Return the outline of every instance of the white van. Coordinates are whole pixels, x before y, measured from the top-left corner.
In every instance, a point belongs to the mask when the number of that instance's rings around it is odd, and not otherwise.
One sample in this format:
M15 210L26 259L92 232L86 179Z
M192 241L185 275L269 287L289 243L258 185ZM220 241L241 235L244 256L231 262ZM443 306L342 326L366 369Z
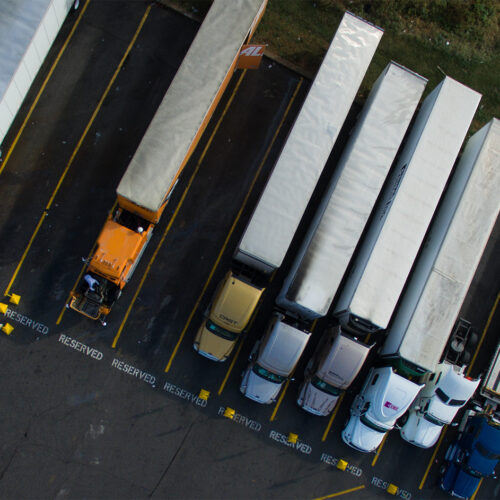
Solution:
M305 332L292 325L285 323L283 314L274 314L263 339L256 343L250 356L250 363L243 374L240 390L246 397L263 404L269 404L275 401L283 384L293 371L310 338L310 332Z
M325 416L331 413L343 391L350 385L358 374L371 348L358 340L343 333L340 326L330 328L326 331L315 352L308 364L305 371L305 379L299 390L297 404L305 410L315 415Z

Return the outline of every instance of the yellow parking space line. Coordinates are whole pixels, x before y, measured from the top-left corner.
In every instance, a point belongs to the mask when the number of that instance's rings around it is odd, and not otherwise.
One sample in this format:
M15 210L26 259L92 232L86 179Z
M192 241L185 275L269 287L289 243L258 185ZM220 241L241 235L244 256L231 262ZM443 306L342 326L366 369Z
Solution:
M364 489L365 488L364 484L356 487L345 490L327 495L326 496L318 497L312 500L325 500L331 498L336 497Z
M345 395L344 391L340 396L334 409L331 416L327 426L321 439L323 443L326 439L331 427L334 420L337 414L342 402Z
M384 437L376 452L375 456L371 464L372 468L375 465L378 460L379 457L382 449L389 433L388 431L384 436Z
M277 402L270 418L271 423L275 419L277 412L279 408L290 383L290 377L286 382L284 387Z
M47 84L67 47L77 28L91 0L87 0L76 20L65 42L61 48L45 79L44 80L27 114L6 155L0 167L0 174L3 172L14 149L18 142L20 137L24 130L41 96L45 89Z
M469 375L471 371L483 342L492 320L496 311L498 304L500 300L500 292L498 294L489 315L488 319L477 346L473 357L467 371L467 375Z
M196 312L216 270L232 234L241 216L255 185L258 178L280 130L291 107L303 82L303 78L301 78L295 90L278 127L267 149L254 177L241 206L219 253L199 296L191 312L175 346L168 362L164 370L167 373L170 369L173 361L181 344L189 326Z
M112 343L112 348L115 348L137 298L149 273L152 265L156 258L158 253L162 246L182 206L190 188L197 174L209 148L229 108L233 101L237 91L245 75L247 70L244 70L239 79L230 97L205 146L193 172L174 212L162 236L162 237L151 258L144 274L135 293Z
M31 246L44 221L49 210L77 154L83 143L85 138L101 108L103 103L116 79L138 36L151 10L151 5L148 6L132 39L114 73L114 74L102 96L89 121L76 146L46 206L43 214L39 221L33 234L18 264L5 292L6 296L9 292L19 272Z
M71 292L69 293L65 303L61 310L61 311L56 321L56 325L59 325L66 310L67 310L66 305L68 304L72 294L75 290L82 277L83 274L86 268L87 264L84 264L82 267L80 272L71 289ZM92 247L92 248L86 259L88 261L92 256L97 245L97 239ZM108 216L113 213L117 205L116 199L111 209L108 213Z
M470 500L475 500L477 494L482 484L484 478L481 478L479 483L474 493L471 497Z
M221 395L227 381L238 358L246 337L243 337L240 341L236 351L232 359L227 372L220 386L218 391L218 395ZM258 310L261 304L259 303L253 315L247 328L248 331L250 331L252 327L254 321L257 315Z
M423 476L418 488L420 490L422 489L432 466L438 450L439 449L442 442L448 426L444 426L437 444L435 447Z
M230 364L225 376L220 386L218 391L218 395L220 396L224 389L228 379L234 367L236 361L239 355L243 345L244 341L242 338L233 357Z

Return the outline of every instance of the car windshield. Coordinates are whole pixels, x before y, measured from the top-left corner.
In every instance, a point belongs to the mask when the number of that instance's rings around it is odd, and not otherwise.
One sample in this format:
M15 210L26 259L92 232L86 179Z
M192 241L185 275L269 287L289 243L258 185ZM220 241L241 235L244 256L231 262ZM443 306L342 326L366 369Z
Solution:
M467 402L464 400L460 400L452 399L447 403L451 406L462 406Z
M325 382L318 377L314 376L311 381L311 384L315 387L321 391L326 393L330 395L337 396L342 392L341 390Z
M227 340L233 341L237 339L237 334L233 332L231 332L219 326L214 323L209 319L207 319L206 326L207 330L208 330L218 336L223 338Z
M366 418L365 415L361 415L360 418L361 422L368 427L378 432L386 434L385 433L389 430L375 424Z
M275 374L267 370L256 363L255 363L252 369L254 373L264 379L274 383L279 384L283 383L286 379L287 378L280 375Z
M436 418L428 414L424 414L424 419L433 424L438 426L442 426L445 424Z

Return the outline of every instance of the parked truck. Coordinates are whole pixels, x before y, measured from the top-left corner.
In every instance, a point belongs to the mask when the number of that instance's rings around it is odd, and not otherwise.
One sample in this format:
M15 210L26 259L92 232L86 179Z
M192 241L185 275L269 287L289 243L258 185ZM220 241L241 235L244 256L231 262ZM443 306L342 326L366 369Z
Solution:
M338 163L328 187L288 274L276 302L280 309L307 322L326 315L356 247L424 89L427 80L392 61L384 70L375 83L362 110ZM332 331L327 331L319 349L307 366L305 375L306 379L299 392L298 405L315 415L326 415L332 411L341 392L353 381L369 351L369 347L343 332L338 334L333 342Z
M297 324L289 324L283 315L275 314L268 326L267 331L263 338L256 342L250 355L250 363L243 374L240 390L246 397L262 404L270 404L275 401L283 384L294 370L309 340L310 333L299 328Z
M466 499L473 497L483 479L491 477L496 478L495 469L500 459L500 422L486 413L466 417L463 430L459 435L458 439L453 442L446 451L444 464L441 471L440 488L455 497Z
M386 218L378 236L369 228L336 304L335 310L341 319L344 329L359 335L374 332L387 328L406 281L430 223L481 96L476 92L447 77L424 101L396 164L404 166L404 175L399 171L394 171L375 210L374 219ZM353 445L353 429L365 429L356 425L360 412L355 399L351 409L351 419L343 434L343 438L348 444ZM372 432L359 432L354 447L368 452L375 441ZM387 377L385 383L378 383L378 390L389 397L395 397L390 386L391 378ZM413 384L415 398L421 386L407 378L407 384ZM397 368L398 376L404 379L408 374Z
M500 210L500 169L500 120L493 119L469 140L440 205L388 330L380 355L403 373L414 375L435 373L438 380L441 373L441 382L448 381L446 392L448 400L455 401L447 411L442 404L450 405L432 379L434 375L426 375L427 383L426 388L410 409L410 417L401 432L403 438L421 447L433 446L439 436L442 426L451 422L459 406L463 406L472 395L479 384L479 380L471 380L465 376L461 367L447 363L436 369L453 329L456 320ZM435 414L441 406L441 415Z
M364 75L382 35L382 30L347 12L343 18L286 141L235 253L232 280L254 285L253 298L250 293L242 301L228 300L230 308L220 304L218 295L212 302L209 315L200 326L194 341L195 350L211 359L225 360L237 340L247 327L255 307L267 284L271 274L281 266L304 212L326 163ZM239 322L237 335L233 335L232 346L222 352L218 347L218 333L207 328L207 322L213 322L224 328L211 311L219 311L232 322L235 317L242 317L241 310L248 311L245 322Z
M407 419L400 431L402 438L410 443L423 448L432 447L437 441L444 426L451 423L460 409L469 401L480 383L480 379L472 379L464 375L465 367L458 367L452 364L445 362L438 365L434 372L427 373L421 380L425 385L410 407L407 415Z
M356 247L366 226L370 215L426 85L426 79L391 61L374 84L336 167L328 187L282 287L276 302L281 308L309 321L325 316L340 285ZM380 229L381 223L376 221Z
M373 221L368 228L334 305L335 314L342 317L344 327L357 335L370 333L385 329L388 325L447 181L480 99L480 94L447 76L425 99L408 136L404 147L378 201L372 217ZM381 230L376 226L379 220L384 222Z
M339 325L326 330L314 354L307 364L304 375L305 379L299 389L297 404L310 413L320 416L326 416L333 410L344 390L348 388L358 374L372 347L342 332Z
M351 407L349 419L342 433L342 438L345 443L357 450L363 452L373 452L378 448L387 432L393 429L397 421L406 411L423 386L410 381L394 372L392 367L371 368L360 392L355 398Z
M83 278L71 294L69 307L92 319L99 319L104 323L106 318L125 285L130 279L146 247L184 168L187 163L214 111L236 67L242 46L252 36L263 13L268 0L235 0L228 3L223 0L214 1L127 169L117 189L117 208L108 218L98 238L96 249L88 260Z

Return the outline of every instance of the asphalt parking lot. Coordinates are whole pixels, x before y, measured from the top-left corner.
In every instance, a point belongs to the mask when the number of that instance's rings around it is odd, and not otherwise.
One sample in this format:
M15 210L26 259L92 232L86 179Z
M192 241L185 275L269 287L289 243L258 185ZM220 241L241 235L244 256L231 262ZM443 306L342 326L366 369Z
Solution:
M424 451L408 445L393 430L378 454L363 455L348 448L339 436L356 388L347 393L333 419L309 416L294 404L303 365L275 405L259 406L239 394L240 375L254 342L262 334L288 262L270 285L252 328L232 360L218 365L195 354L191 342L216 286L229 267L234 250L309 87L308 80L267 58L258 71L236 72L182 177L135 273L104 327L65 309L65 302L114 202L116 187L198 29L198 23L158 4L127 0L111 2L92 0L70 14L4 143L0 175L1 218L0 287L22 296L19 306L10 305L8 315L15 331L0 337L1 417L0 494L1 498L321 498L335 495L350 498L385 498L388 483L396 484L399 498L449 498L437 488L439 463L455 431L449 428L438 448ZM500 324L498 297L500 227L498 222L461 313L485 337L471 373L479 375L497 341ZM475 498L499 497L498 481L486 480ZM350 464L344 473L334 467L341 457ZM222 415L228 406L237 412L232 421ZM296 445L286 442L290 431L300 436ZM198 397L201 388L211 392L207 402ZM35 97L50 74L40 98Z

